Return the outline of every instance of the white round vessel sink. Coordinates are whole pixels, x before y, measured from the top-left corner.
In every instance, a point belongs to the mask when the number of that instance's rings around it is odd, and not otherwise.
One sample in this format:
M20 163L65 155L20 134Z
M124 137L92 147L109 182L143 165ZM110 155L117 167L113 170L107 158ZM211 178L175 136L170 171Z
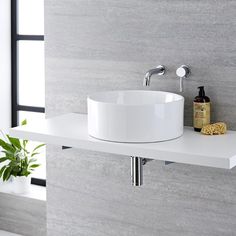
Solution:
M89 135L95 138L108 141L137 143L138 142L155 142L173 139L179 137L183 134L184 99L184 97L180 95L172 93L159 91L133 90L126 90L122 91L116 91L98 92L87 97L88 107L88 131Z

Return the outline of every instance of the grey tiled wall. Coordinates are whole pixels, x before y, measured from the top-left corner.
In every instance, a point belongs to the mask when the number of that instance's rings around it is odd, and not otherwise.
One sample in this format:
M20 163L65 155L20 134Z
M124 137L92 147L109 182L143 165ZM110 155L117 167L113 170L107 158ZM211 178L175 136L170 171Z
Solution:
M46 236L46 201L38 200L30 198L17 196L10 194L4 193L0 193L0 229L26 236Z
M192 72L190 79L184 82L185 89L183 94L186 98L185 111L185 125L192 125L192 101L197 92L197 86L205 84L207 94L212 99L212 121L225 121L231 129L236 130L236 57L236 0L189 0L59 0L47 0L45 14L46 38L46 111L48 117L69 112L86 113L86 95L95 91L123 89L142 89L142 79L147 70L159 64L164 64L168 70L164 79L153 76L150 89L178 92L179 82L175 74L176 68L182 64L190 65ZM162 162L154 161L145 166L145 185L140 188L131 188L129 176L129 158L121 156L78 150L62 150L58 147L51 146L48 151L48 197L48 235L70 235L149 236L200 236L236 235L236 170L226 170L178 164L164 166Z

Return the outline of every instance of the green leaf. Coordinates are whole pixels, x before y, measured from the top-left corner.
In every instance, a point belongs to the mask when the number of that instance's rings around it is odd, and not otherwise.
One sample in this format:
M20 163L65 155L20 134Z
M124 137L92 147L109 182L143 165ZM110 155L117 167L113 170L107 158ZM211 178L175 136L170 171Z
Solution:
M29 160L29 164L36 161L38 160L36 158L32 158Z
M45 146L45 144L41 144L37 146L33 149L32 153L36 151L38 149L44 146Z
M3 177L3 181L7 181L10 177L12 169L12 167L10 167L6 168L6 170L4 172Z
M2 153L6 153L5 154L4 158L6 158L10 161L15 161L17 156L15 153L11 153L7 151L1 151Z
M12 161L7 165L14 167L19 165L20 164L16 161Z
M12 173L11 174L15 176L20 172L20 167L19 166L15 166L14 168L13 166Z
M31 157L32 157L36 155L41 154L37 152L33 153L32 152Z
M31 153L24 148L21 149L27 154L28 154Z
M4 171L7 167L8 166L3 166L0 171L0 178L1 178Z
M8 135L6 135L12 145L14 145L16 148L21 149L21 147L20 140L16 138L11 137Z
M31 168L36 168L40 166L40 164L32 164L34 165L30 165L29 169L30 168L33 169Z
M29 172L28 170L25 175L27 177L31 174L30 170Z
M23 144L24 150L28 142L28 140L23 140Z
M27 170L29 169L23 169L19 175L22 176L27 176L31 173Z
M10 144L7 143L1 139L0 140L0 145L3 149L14 153L15 152L15 148Z
M14 156L12 160L18 160L23 158L24 157L22 153L23 152L16 152L15 151Z
M5 153L6 156L14 156L15 152L7 151L8 150L4 150L0 152Z
M4 162L4 161L8 160L8 157L3 157L1 158L0 159L0 163Z
M26 125L27 124L27 120L25 118L21 123L21 125Z
M4 140L0 139L0 146L6 145L5 144L6 142Z

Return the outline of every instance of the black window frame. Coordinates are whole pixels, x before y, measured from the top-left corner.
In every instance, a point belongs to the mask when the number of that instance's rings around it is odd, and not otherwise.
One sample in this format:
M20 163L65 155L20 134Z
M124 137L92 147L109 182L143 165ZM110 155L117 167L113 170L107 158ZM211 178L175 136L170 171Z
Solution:
M11 126L14 127L18 125L18 111L25 111L34 112L45 113L45 107L29 106L18 105L18 78L17 74L18 68L18 61L17 63L18 57L17 42L21 40L40 41L44 41L44 35L21 35L17 33L17 1L19 0L11 0ZM41 186L46 186L46 179L32 178L31 179L31 184L33 184Z

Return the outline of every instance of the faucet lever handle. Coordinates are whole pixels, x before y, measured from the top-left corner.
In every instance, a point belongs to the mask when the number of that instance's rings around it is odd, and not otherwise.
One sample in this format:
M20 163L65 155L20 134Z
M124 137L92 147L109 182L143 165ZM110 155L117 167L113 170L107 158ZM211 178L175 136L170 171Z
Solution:
M176 75L179 77L180 81L180 86L179 88L180 92L183 92L183 78L188 78L190 74L190 70L188 66L184 65L181 65L176 71Z

